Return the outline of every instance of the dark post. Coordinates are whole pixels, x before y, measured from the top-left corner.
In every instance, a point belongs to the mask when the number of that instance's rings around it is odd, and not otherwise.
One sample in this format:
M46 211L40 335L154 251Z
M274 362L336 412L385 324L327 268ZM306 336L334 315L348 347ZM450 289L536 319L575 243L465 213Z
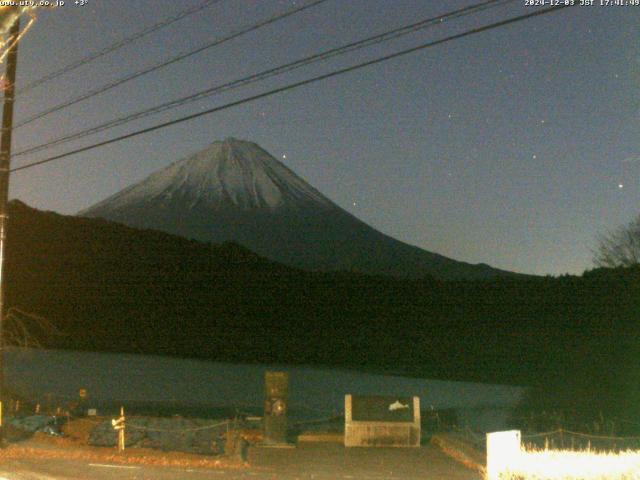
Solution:
M3 331L5 316L5 264L6 234L8 213L9 176L10 164L14 98L17 62L17 48L18 42L13 41L18 38L20 27L20 20L19 15L10 30L9 42L14 42L8 53L7 59L2 122L2 127L0 139L0 444L4 444L4 426L2 420L3 409L2 404L5 395L4 380L4 340Z
M263 421L264 435L264 443L268 445L287 444L287 428L288 390L289 376L287 372L281 372L267 371L265 374L265 404Z

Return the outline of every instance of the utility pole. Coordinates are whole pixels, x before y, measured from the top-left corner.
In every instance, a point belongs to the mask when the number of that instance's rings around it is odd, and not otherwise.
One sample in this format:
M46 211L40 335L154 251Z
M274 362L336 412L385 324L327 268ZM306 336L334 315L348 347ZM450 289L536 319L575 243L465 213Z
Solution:
M11 45L7 58L2 125L0 140L0 446L5 444L4 426L2 418L3 412L3 401L5 396L4 379L4 339L3 330L5 318L5 288L6 284L5 275L5 267L6 235L8 215L8 206L9 184L14 101L17 61L18 36L20 31L20 16L17 17L9 32L9 41Z

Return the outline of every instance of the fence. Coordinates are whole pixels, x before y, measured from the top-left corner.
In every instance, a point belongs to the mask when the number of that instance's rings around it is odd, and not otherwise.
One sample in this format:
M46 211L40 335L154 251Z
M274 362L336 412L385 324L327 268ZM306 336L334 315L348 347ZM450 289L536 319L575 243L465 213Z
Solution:
M200 419L191 419L179 417L168 418L125 416L123 407L120 412L120 417L116 419L98 421L94 426L89 437L89 444L96 446L112 446L116 443L120 452L124 451L126 447L143 447L203 454L218 454L239 451L239 445L246 442L240 431L248 427L247 423L238 418L215 421Z
M91 432L83 431L82 439L95 446L144 447L204 454L216 454L233 449L240 449L244 441L257 442L262 441L262 429L259 421L262 417L264 406L260 404L230 404L224 405L187 403L175 401L141 401L137 399L126 399L119 401L92 398L91 392L80 390L77 395L49 393L36 397L15 397L6 402L5 419L20 433L26 435L38 432L60 435L81 427L63 426L76 418L87 416L91 409ZM341 413L322 410L310 405L293 403L288 412L291 433L296 434L308 429L323 429L329 427L334 430L343 428L344 418ZM113 425L110 420L119 416L122 404L126 407L126 421ZM85 419L82 426L86 431L87 424Z
M610 452L616 452L628 450L640 450L640 436L629 436L601 435L578 432L561 428L550 431L521 435L523 447L534 449L584 450L594 450ZM482 452L486 451L486 437L484 433L475 432L468 428L453 427L450 431L459 438L472 446L477 450Z
M511 479L545 478L550 480L577 478L583 479L620 478L636 479L640 470L640 451L636 449L640 441L640 437L622 437L600 436L562 430L522 436L518 430L488 433L486 437L487 464L486 471L488 480ZM601 441L600 448L591 443ZM632 445L636 445L635 452Z
M612 452L618 452L626 450L640 450L640 437L625 437L601 435L588 434L562 429L558 429L553 431L526 435L521 436L524 447L532 449L587 450L592 450Z

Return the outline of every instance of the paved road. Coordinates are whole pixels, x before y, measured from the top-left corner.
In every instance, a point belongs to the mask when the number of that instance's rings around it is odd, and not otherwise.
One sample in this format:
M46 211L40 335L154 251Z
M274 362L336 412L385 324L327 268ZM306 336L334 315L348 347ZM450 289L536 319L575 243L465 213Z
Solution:
M32 459L8 460L0 464L0 480L121 480L175 480L179 479L196 480L224 479L253 480L428 480L481 480L479 474L460 465L447 457L434 447L428 446L417 449L346 449L339 444L321 443L301 444L294 449L252 448L248 451L250 467L241 469L188 469L165 467L127 467L105 464L94 464L84 461L53 459L44 460Z

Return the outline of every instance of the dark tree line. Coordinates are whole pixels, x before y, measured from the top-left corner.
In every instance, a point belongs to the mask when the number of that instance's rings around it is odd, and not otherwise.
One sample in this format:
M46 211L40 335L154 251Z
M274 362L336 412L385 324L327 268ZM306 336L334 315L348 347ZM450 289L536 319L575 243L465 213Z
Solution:
M526 409L561 408L565 415L599 418L600 413L614 412L624 418L640 418L640 275L639 267L594 269L580 276L507 278L485 281L444 281L432 278L404 280L351 273L309 273L270 262L235 244L208 245L153 231L142 231L99 220L63 216L35 211L23 205L13 205L8 242L7 303L38 318L46 318L61 335L41 334L37 340L45 347L110 352L145 353L230 361L326 365L433 378L530 385L537 389Z

